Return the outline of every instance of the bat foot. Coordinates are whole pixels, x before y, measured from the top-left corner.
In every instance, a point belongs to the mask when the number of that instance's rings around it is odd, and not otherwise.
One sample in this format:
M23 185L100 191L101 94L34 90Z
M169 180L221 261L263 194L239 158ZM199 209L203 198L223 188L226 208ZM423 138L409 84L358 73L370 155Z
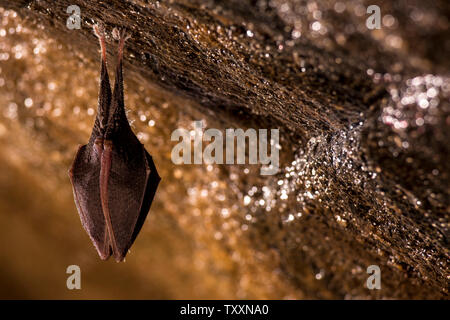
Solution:
M104 27L102 24L98 23L93 26L94 33L99 39L101 48L102 56L103 61L106 61L106 49L105 32Z
M93 25L93 29L95 34L99 39L104 38L105 38L105 34L104 27L101 23L97 23Z
M125 41L131 37L128 33L127 35L125 28L120 31L116 28L114 28L112 32L113 38L119 41L118 56L118 60L121 61L123 54L123 49Z
M120 38L120 31L116 28L115 27L112 31L112 35L115 40L119 40Z
M118 28L114 28L112 32L113 38L116 40L120 40L118 41L124 42L130 38L131 36L128 34L127 34L125 29L122 29L120 32Z

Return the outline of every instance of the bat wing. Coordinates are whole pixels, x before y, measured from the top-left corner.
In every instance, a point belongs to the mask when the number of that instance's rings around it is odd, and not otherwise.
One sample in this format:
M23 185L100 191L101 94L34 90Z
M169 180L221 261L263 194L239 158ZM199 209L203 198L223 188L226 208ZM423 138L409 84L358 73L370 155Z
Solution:
M73 189L74 197L75 201L82 224L96 248L101 259L105 260L111 255L111 251L107 237L105 225L105 220L101 205L100 196L99 178L100 174L100 161L98 157L87 144L79 148L69 173Z
M139 233L146 218L158 186L161 179L157 171L154 163L152 158L143 146L143 150L146 162L147 175L147 179L145 193L142 200L141 207L138 219L135 226L131 240L130 245L131 246Z
M135 152L128 152L125 160L124 155L113 149L108 182L108 205L117 251L115 255L116 261L122 261L136 238L146 218L158 184L160 180L151 157L140 142ZM132 146L128 145L128 150L134 149Z

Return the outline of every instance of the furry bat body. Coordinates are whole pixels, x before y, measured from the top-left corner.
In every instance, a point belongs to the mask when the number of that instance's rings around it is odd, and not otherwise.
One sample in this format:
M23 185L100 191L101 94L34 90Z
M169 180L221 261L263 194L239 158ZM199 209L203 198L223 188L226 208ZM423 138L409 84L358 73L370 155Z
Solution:
M101 259L107 260L112 254L117 262L122 261L136 238L145 220L160 180L151 156L133 133L127 119L124 106L122 68L122 59L124 42L127 38L122 31L119 37L118 60L113 94L111 90L106 63L106 46L104 32L101 27L95 25L94 30L100 41L102 56L100 86L97 115L88 145L80 146L69 173L73 188L74 198L82 224L96 248Z

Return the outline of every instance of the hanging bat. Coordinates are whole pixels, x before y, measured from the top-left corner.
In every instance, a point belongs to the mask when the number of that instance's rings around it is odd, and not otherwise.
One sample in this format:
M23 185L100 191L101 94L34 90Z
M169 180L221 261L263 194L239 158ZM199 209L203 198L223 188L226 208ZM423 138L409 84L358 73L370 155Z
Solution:
M93 30L99 39L101 50L101 71L98 110L91 136L87 145L80 146L78 150L69 173L73 189L75 203L83 226L96 248L101 259L106 261L112 254L117 262L123 261L127 253L137 236L145 220L155 194L160 178L151 157L132 131L127 119L124 106L122 66L124 41L129 38L123 31L119 34L116 29L113 34L119 38L118 57L114 89L112 94L108 75L106 59L106 45L103 27L96 25Z

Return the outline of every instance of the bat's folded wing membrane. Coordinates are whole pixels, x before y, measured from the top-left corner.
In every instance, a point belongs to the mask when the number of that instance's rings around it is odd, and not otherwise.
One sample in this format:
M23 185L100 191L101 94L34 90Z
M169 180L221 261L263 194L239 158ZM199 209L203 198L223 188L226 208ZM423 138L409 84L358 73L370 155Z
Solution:
M98 159L94 154L90 154L88 146L86 145L80 147L74 160L72 167L69 172L73 188L75 202L79 213L82 224L93 242L101 258L106 260L111 254L109 244L106 237L105 220L101 205L100 196L99 180L100 168L100 163Z
M122 158L123 156L113 150L108 185L108 201L112 227L116 241L117 253L116 260L123 260L142 226L151 204L156 188L154 186L153 195L148 194L152 192L148 187L148 182L152 172L148 164L147 153L142 145L138 145L142 152L130 152L127 161Z
M136 223L133 233L130 246L133 243L141 229L149 211L152 203L159 183L161 179L157 171L154 163L152 158L148 152L142 147L146 162L147 175L146 188L143 197L139 217Z

